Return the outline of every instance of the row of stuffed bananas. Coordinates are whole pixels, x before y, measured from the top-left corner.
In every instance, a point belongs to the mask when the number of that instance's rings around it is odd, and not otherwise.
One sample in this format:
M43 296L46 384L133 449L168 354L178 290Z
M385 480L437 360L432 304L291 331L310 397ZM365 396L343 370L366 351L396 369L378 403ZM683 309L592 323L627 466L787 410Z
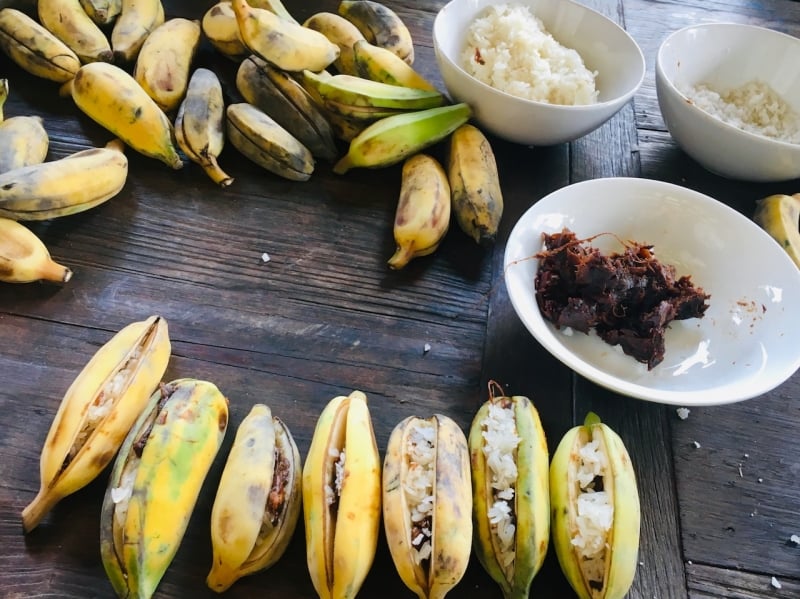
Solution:
M639 537L639 498L631 462L621 438L593 415L563 436L551 461L537 410L525 396L504 396L498 386L490 384L490 397L476 413L467 438L456 422L444 415L406 417L392 430L382 464L365 393L357 391L331 399L320 413L304 464L289 428L265 405L257 403L239 425L216 491L210 522L213 560L206 584L221 593L243 576L268 569L282 557L303 513L308 571L320 598L356 597L373 563L382 519L389 550L401 580L421 599L442 598L463 578L472 550L507 597L526 597L546 554L551 534L562 570L581 599L616 599L624 597L635 575ZM151 598L178 550L205 480L221 446L229 423L229 401L214 383L189 377L162 383L172 349L165 319L154 316L121 329L95 353L65 393L43 446L40 463L41 486L37 497L21 512L25 532L34 529L57 502L91 482L114 460L101 513L101 557L113 588L120 597Z

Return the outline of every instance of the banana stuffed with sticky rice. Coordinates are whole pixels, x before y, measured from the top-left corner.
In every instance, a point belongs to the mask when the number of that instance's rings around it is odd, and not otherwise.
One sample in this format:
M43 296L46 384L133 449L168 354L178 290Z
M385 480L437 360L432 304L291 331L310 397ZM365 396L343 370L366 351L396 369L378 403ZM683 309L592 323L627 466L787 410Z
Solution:
M287 426L265 404L255 404L239 426L221 477L211 514L211 534L213 553L212 567L207 579L208 587L217 592L224 592L239 578L270 568L280 559L288 547L300 515L302 497L301 492L302 468L298 449Z
M103 501L100 525L100 546L103 565L114 590L120 598L150 599L178 550L204 481L224 437L228 422L228 400L213 383L184 377L164 384L150 396L149 403L125 439L115 462Z
M469 562L472 543L470 468L467 441L460 427L449 417L438 414L426 419L410 416L401 421L392 431L385 456L382 487L384 528L392 559L403 582L420 599L442 599L461 580Z
M550 531L549 472L549 459L547 443L537 410L530 400L523 396L505 396L501 389L495 396L496 384L490 383L490 399L480 407L473 420L469 435L473 496L473 514L476 556L485 569L499 585L506 599L527 598L533 579L542 566L547 551Z
M302 477L303 505L308 570L314 587L321 599L351 599L357 595L371 567L376 550L380 523L381 497L381 464L365 393L353 390L348 396L338 396L329 401L319 416L304 465Z
M640 504L636 480L629 454L621 438L595 414L590 412L582 425L571 428L561 440L553 456L550 467L551 526L553 542L562 571L580 599L622 599L630 588L637 569L640 527Z

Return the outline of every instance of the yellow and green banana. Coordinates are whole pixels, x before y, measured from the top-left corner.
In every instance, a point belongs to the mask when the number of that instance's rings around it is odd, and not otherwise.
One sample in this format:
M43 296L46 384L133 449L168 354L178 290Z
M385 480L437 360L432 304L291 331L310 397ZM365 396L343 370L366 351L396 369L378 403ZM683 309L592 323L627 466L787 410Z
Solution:
M126 437L114 463L101 510L100 543L102 563L113 588L119 598L150 599L179 548L203 484L226 433L228 422L228 400L212 382L184 377L164 384L150 396L148 403Z
M800 193L791 195L783 194L774 194L756 201L756 209L753 216L754 221L776 240L800 269Z
M582 425L573 427L561 439L550 463L550 492L552 540L560 566L568 582L580 599L623 599L632 585L638 563L640 524L640 504L635 474L629 454L621 438L595 414L590 411Z
M355 42L352 47L354 66L357 75L363 78L392 85L401 86L429 91L437 91L435 86L419 73L410 65L392 51L362 39Z
M320 599L353 599L361 587L372 565L377 545L381 511L381 464L365 393L354 391L347 396L338 396L329 401L319 416L304 465L302 485L307 563L313 585Z
M212 566L207 578L208 587L217 592L224 592L239 578L270 568L283 556L293 535L301 513L302 491L302 466L298 449L287 426L265 404L256 404L239 426L219 483L211 514Z
M427 419L409 416L396 425L389 438L384 463L382 488L384 530L394 565L404 584L420 599L443 599L461 579L468 566L472 543L472 498L470 490L470 468L467 441L460 427L447 416L437 414Z
M549 458L547 443L537 410L530 400L523 396L506 396L501 392L482 404L474 418L469 433L473 497L474 545L478 560L501 589L506 599L528 598L533 579L542 566L547 551L550 533Z
M85 486L97 477L112 460L135 422L143 411L166 369L171 350L166 320L158 316L152 316L146 320L130 324L118 332L95 353L73 382L62 399L43 446L40 459L40 489L36 497L22 512L23 529L28 532L35 528L57 502Z

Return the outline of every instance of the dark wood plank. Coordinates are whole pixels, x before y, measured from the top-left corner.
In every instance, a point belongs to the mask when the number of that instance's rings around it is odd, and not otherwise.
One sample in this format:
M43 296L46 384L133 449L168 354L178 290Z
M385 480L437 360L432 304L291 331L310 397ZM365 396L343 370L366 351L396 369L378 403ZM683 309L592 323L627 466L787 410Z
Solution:
M691 563L686 567L689 579L689 596L693 599L758 599L764 597L770 597L778 599L792 599L800 596L800 586L796 579L792 580L776 577L766 574L756 574L744 571L739 571L722 570L698 564Z

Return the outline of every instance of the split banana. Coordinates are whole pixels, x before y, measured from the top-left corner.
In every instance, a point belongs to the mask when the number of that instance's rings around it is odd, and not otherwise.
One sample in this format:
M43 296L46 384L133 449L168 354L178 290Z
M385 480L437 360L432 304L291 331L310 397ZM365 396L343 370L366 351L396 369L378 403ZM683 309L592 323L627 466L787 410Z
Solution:
M430 91L437 91L435 86L426 79L411 66L390 50L371 43L365 39L355 42L352 47L353 57L356 74L360 77L371 80L393 85Z
M451 189L454 215L459 226L467 235L480 245L488 246L494 243L502 216L504 204L495 157L489 141L479 129L470 124L464 124L453 132L450 138L448 164L448 173Z
M229 0L224 0L214 5L205 12L201 24L201 28L204 35L213 47L224 56L237 62L249 55L249 51L242 41L236 16Z
M378 168L395 164L416 153L444 139L471 117L471 109L465 102L423 110L406 112L381 119L373 123L351 140L348 153L335 164L333 171L338 174L343 174L355 167Z
M117 195L125 184L128 172L128 161L123 151L123 145L117 140L113 140L103 148L92 148L76 152L63 158L16 169L0 175L0 216L21 221L45 220L73 214L88 210Z
M186 92L193 60L200 43L201 29L199 21L176 17L167 20L149 34L143 44L137 57L133 74L135 79L147 93L165 113L170 113L178 108Z
M412 38L408 28L397 13L383 3L372 0L341 0L338 9L338 13L353 23L362 33L367 41L376 45L390 50L410 65L414 63L414 47Z
M431 254L436 250L448 231L451 212L450 190L445 171L436 159L426 154L420 153L407 159L403 165L400 194L393 226L393 234L397 247L395 252L388 262L389 268L400 269L404 267L414 258Z
M116 63L134 63L143 44L149 34L165 21L164 9L161 0L122 0L121 11L114 24L111 34L111 45Z
M314 169L314 160L310 151L299 141L264 112L248 103L244 102L229 105L226 110L228 139L233 146L246 157L268 171L285 178L296 181L305 181L309 179Z
M309 17L302 25L308 28L320 32L339 47L339 56L332 64L338 73L358 76L354 61L353 48L356 41L365 39L363 35L354 24L338 14L329 12L318 12Z
M338 156L338 150L331 127L326 117L303 86L285 72L277 68L255 55L251 55L240 64L236 78L236 87L244 99L267 114L308 148L312 155L325 160L332 161Z
M758 224L778 242L788 254L800 269L800 193L791 195L781 194L775 194L757 201L753 220Z
M5 8L0 10L0 48L19 66L32 75L59 83L63 83L72 79L81 65L79 58L67 45L42 25L26 14L14 8Z
M101 27L112 24L121 11L122 4L121 0L80 0L81 5L85 11L94 22Z
M97 477L111 461L131 428L144 409L152 392L157 386L166 369L171 350L166 320L158 316L152 316L146 320L130 324L119 331L95 353L70 386L62 400L49 431L40 458L41 487L36 497L22 512L23 529L27 532L33 530L58 501L82 488Z
M173 126L166 115L135 79L120 67L105 63L92 63L82 66L70 84L71 95L78 108L96 122L114 134L130 147L143 155L160 160L175 170L184 166L175 145Z
M381 511L381 464L365 394L354 390L350 395L336 397L329 401L318 419L303 469L302 484L307 563L313 585L321 599L353 599L357 594L371 567L377 546Z
M473 515L476 556L484 568L500 587L506 599L523 599L528 597L533 578L541 568L547 551L550 531L549 468L548 446L538 412L528 397L493 395L494 382L490 386L490 398L480 407L473 420L468 437L472 467Z
M382 493L384 529L393 562L404 584L420 599L442 599L461 580L468 566L472 544L472 499L470 485L470 466L467 440L458 425L449 417L437 414L427 419L411 416L404 419L393 429L388 442L384 464Z
M298 72L303 70L320 71L328 67L339 56L339 47L322 34L299 24L280 17L271 11L252 7L246 0L231 0L232 7L236 15L242 40L252 53L284 70Z
M224 146L224 127L225 111L222 87L215 73L208 69L198 68L193 73L188 85L186 95L178 110L174 126L176 141L188 158L200 166L213 181L223 187L228 187L234 179L221 169L217 159Z
M90 18L81 5L79 0L37 0L37 10L40 23L71 49L83 63L98 61L109 62L113 61L113 55L109 41L105 34L94 21Z
M601 422L596 414L589 412L582 426L573 427L562 438L553 456L550 468L550 491L552 539L561 568L570 584L580 599L623 599L630 588L637 568L640 527L640 504L636 481L630 458L622 440L611 428Z
M40 238L32 231L16 221L0 217L0 281L11 283L25 283L43 280L60 283L66 283L71 279L73 272L67 267L59 264L52 259L47 248Z
M293 535L301 512L302 490L302 468L299 452L288 428L266 405L256 404L239 426L221 477L211 514L211 535L214 559L206 582L213 591L224 592L239 578L270 568L283 556Z
M115 461L102 506L100 533L100 545L103 564L113 588L120 598L150 599L178 550L204 481L225 435L228 422L228 400L212 382L185 378L163 384L150 397L148 404L127 435Z
M4 120L0 119L0 174L19 168L42 163L46 158L49 146L49 137L43 125L43 119L38 116L16 116Z

